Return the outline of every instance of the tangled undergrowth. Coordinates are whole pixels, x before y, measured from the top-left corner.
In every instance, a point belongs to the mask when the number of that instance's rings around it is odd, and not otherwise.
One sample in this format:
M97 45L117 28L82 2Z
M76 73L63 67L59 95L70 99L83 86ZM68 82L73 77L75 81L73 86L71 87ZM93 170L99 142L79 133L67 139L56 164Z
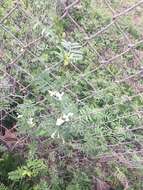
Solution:
M143 112L143 83L142 79L143 69L142 63L143 53L143 1L127 0L83 0L79 1L51 0L23 0L19 1L7 0L0 0L0 7L0 101L0 186L0 190L139 190L143 189L143 150L142 146L143 138L142 116Z

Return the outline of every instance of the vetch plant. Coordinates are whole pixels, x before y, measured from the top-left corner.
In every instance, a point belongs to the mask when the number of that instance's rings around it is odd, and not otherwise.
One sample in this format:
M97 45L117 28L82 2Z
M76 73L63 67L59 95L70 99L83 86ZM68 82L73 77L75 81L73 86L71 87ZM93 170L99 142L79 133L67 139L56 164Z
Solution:
M70 63L74 62L81 61L83 57L83 52L82 54L81 48L82 48L80 44L75 42L76 43L72 42L74 43L64 40L61 41L61 46L58 46L58 51L53 52L58 56L58 58L62 61L63 61L64 66L68 66Z
M143 150L142 146L143 126L142 112L143 104L142 61L143 54L142 49L142 23L143 13L141 0L119 1L102 1L88 0L76 1L72 0L64 1L62 8L63 12L67 11L65 15L59 15L57 12L59 0L25 0L21 1L3 0L0 3L0 89L0 189L19 190L89 190L94 189L101 190L114 189L139 190L143 189L142 176L142 158Z

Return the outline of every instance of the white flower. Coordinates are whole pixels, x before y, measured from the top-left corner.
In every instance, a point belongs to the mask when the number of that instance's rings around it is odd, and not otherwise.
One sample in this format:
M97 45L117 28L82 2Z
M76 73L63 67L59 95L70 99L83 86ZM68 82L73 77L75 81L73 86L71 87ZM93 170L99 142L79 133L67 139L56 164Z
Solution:
M60 134L58 132L57 137L59 140L60 138Z
M72 117L73 115L72 111L71 113L70 111L68 114L68 117Z
M51 134L51 138L54 139L57 131L56 131Z
M66 121L61 117L57 119L56 124L58 126L60 126Z
M65 142L64 138L62 138L63 144L65 144Z
M61 93L57 92L56 96L59 100L60 101L61 101L64 94L64 92Z
M27 122L30 126L31 127L35 126L34 125L33 118L29 118L29 120Z
M18 119L23 117L24 116L19 114L17 117Z
M58 126L60 126L66 122L67 122L71 119L69 119L72 115L73 117L73 113L69 112L71 113L66 114L68 115L64 114L63 113L63 117L62 115L61 117L57 119L56 124Z
M60 101L61 101L64 94L64 92L60 93L57 91L49 91L51 90L48 91L51 97L55 97L56 98Z
M54 139L55 138L60 139L61 137L59 133L59 132L56 131L58 130L54 131L51 135L51 138Z
M55 96L56 92L54 91L49 91L51 90L48 91L51 97Z

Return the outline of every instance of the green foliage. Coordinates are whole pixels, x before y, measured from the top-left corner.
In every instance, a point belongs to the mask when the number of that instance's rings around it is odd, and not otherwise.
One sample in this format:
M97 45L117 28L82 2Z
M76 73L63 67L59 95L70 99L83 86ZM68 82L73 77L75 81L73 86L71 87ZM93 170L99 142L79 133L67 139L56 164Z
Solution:
M0 183L0 190L8 190L8 189L4 184Z
M22 163L23 161L23 159L21 158L22 157L16 154L15 155L4 153L5 154L1 153L0 166L0 180L4 182L8 182L9 181L8 178L8 173L16 169L16 167Z
M79 60L82 60L82 52L80 51L81 47L78 43L74 43L68 42L64 40L61 43L61 47L58 47L58 51L56 52L55 53L64 64L64 66L68 66L72 61L75 62Z
M0 27L2 47L5 53L0 69L7 71L0 74L0 95L3 99L0 102L1 128L0 135L6 139L3 143L5 146L0 146L0 189L5 190L88 190L100 186L105 186L105 182L109 183L115 189L134 189L138 190L142 189L142 161L140 152L142 151L142 107L143 103L142 92L142 77L141 75L142 63L136 63L135 55L130 51L124 53L122 57L118 55L128 49L126 35L133 44L141 38L142 30L140 20L135 27L134 20L138 15L132 14L126 15L118 19L118 22L97 35L98 31L112 22L112 12L107 5L103 1L87 0L83 0L78 4L70 8L64 19L59 18L64 12L64 5L61 1L49 0L22 0L9 18L4 21L5 30ZM3 2L0 11L0 16L2 19L13 3L13 1L8 0ZM124 1L125 5L121 1L113 0L108 3L116 9L125 7L128 2ZM142 54L142 43L135 48L135 53ZM12 129L9 137L1 125L8 129ZM106 61L114 56L118 58L106 64ZM13 133L17 136L18 141L14 142L12 137ZM87 41L85 34L93 37ZM8 146L11 147L10 153L5 149ZM128 78L123 82L118 82L124 78ZM142 13L140 9L138 14L142 17ZM74 1L68 1L69 4ZM30 43L29 47L25 46ZM19 54L20 58L16 59Z
M41 180L39 184L34 186L31 190L49 190L50 189L49 186L46 181L42 180Z
M20 167L19 166L16 170L9 173L9 179L13 181L17 181L27 178L33 178L39 176L37 175L42 175L42 171L43 173L44 171L46 168L46 167L42 160L31 160L29 158L25 166Z

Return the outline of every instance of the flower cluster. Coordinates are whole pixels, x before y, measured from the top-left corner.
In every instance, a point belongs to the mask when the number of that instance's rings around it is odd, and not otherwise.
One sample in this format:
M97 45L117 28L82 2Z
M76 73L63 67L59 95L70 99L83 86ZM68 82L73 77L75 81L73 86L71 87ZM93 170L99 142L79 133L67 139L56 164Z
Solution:
M70 117L74 116L73 115L73 113L69 112L71 113L66 114L68 115L65 114L64 113L61 117L57 119L56 124L58 126L60 126L66 122L70 121Z
M54 97L60 101L62 100L64 93L64 92L61 93L57 91L49 91L51 90L48 91L51 97Z

